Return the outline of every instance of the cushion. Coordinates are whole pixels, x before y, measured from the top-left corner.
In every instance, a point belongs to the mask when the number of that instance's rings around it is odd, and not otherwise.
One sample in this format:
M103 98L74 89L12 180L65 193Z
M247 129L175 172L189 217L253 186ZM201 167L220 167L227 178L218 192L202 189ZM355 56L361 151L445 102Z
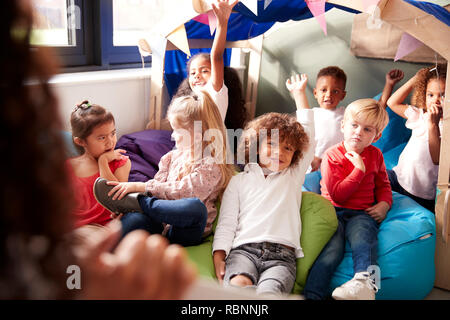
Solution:
M411 135L411 130L405 127L406 120L398 115L394 112L387 106L386 110L389 116L389 122L385 129L383 130L381 138L372 145L377 147L384 153L402 144L407 143ZM380 94L373 98L378 101Z
M407 143L403 143L389 150L383 154L384 159L386 168L392 170L392 168L396 166L398 162L399 158L400 155Z
M158 170L158 165L161 157L173 149L174 145L174 141L171 140L171 132L164 130L145 130L129 134L124 135L117 141L116 149L122 149L126 150L132 164L129 176L129 181L139 181L144 182L152 179Z
M419 205L409 197L393 192L393 205L386 218L380 225L378 236L378 264L380 268L381 276L380 288L375 299L424 299L433 288L435 273L434 257L435 249L435 216L429 211ZM330 292L353 277L353 264L350 247L347 241L343 260L338 267L330 283Z
M329 201L317 194L310 192L303 192L301 209L300 211L302 223L302 228L301 243L305 257L297 259L297 275L293 291L293 293L302 293L309 270L322 249L334 233L337 227L337 220L334 208ZM216 279L212 257L212 246L213 236L209 236L203 243L197 246L186 247L190 260L196 265L200 275L207 278Z
M80 154L76 148L74 143L73 142L72 136L71 132L65 131L61 131L62 137L64 142L66 153L67 158L71 158L79 156Z

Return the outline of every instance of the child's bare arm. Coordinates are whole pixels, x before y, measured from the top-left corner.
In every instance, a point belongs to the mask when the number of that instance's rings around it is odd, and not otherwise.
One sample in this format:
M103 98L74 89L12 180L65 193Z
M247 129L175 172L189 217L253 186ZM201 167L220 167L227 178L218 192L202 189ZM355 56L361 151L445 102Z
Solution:
M109 166L109 162L116 160L121 160L126 158L128 158L122 154L127 152L126 151L126 150L121 149L117 149L104 153L98 158L99 172L100 177L110 181L121 181L111 170ZM128 176L127 178L126 182L128 180ZM123 175L120 177L123 178Z
M427 111L429 114L428 128L429 144L429 149L432 160L435 165L439 164L440 151L441 143L440 135L439 122L443 112L442 108L435 106L431 106Z
M116 170L114 173L119 182L127 182L129 177L129 173L131 168L131 162L128 158L127 163L122 166L116 169Z
M211 80L214 90L218 91L222 88L224 79L224 66L223 55L225 48L227 29L228 20L231 14L231 11L238 1L234 0L230 1L226 0L227 1L220 1L215 4L212 3L213 11L217 19L217 27L211 51Z
M406 118L405 114L404 113L408 106L407 104L404 104L404 101L412 90L414 85L417 80L417 72L416 74L397 90L393 93L391 97L387 100L387 104L390 108L392 110L401 117Z
M288 90L292 93L298 110L303 109L311 109L305 92L308 78L306 74L297 74L286 80L286 86Z
M387 102L392 93L392 91L396 83L397 83L403 79L404 75L403 71L398 69L391 69L386 75L385 85L381 96L379 102L382 107L386 108L387 104Z

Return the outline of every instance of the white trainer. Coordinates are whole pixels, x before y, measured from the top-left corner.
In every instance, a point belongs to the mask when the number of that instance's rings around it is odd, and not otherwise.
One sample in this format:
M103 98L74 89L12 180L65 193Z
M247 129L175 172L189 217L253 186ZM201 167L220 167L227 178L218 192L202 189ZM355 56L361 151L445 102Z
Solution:
M378 289L371 278L368 272L360 272L355 274L353 278L334 290L332 294L332 297L337 300L375 300L375 294L378 290Z

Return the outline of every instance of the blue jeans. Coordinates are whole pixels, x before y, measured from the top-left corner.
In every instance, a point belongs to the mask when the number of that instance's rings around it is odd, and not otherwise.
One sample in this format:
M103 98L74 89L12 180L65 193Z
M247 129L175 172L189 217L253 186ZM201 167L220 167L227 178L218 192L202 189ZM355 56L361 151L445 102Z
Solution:
M176 243L185 246L197 245L201 243L203 234L207 219L207 210L203 202L196 198L185 198L177 200L162 200L157 198L140 195L138 199L140 206L144 212L144 214L136 212L126 214L121 218L122 226L122 237L133 230L142 229L147 231L152 234L161 234L164 229L163 223L171 225L169 230L166 236L171 243Z
M419 204L433 213L435 213L435 200L424 199L413 195L404 189L399 183L395 171L391 170L387 170L388 177L390 181L392 191L394 191L407 196L414 200L415 201Z
M333 236L321 252L311 268L305 286L304 293L305 299L311 299L318 300L326 298L329 293L329 287L331 279L336 269L344 257L345 245L347 239L352 250L353 266L355 273L368 270L369 265L377 265L377 243L378 223L364 211L347 209L336 207L336 212L338 220L338 228Z

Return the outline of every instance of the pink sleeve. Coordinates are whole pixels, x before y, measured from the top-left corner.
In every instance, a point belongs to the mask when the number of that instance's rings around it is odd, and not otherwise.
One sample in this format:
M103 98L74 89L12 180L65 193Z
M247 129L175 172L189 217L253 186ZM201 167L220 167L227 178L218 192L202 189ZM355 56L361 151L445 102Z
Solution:
M361 182L364 177L364 172L359 169L354 168L349 175L345 175L342 161L349 160L334 156L329 150L322 159L321 169L323 184L325 185L331 199L337 204L346 202L359 187Z
M168 200L172 200L184 198L196 197L203 201L209 197L213 193L217 191L220 186L221 178L221 172L219 166L214 163L207 163L203 160L194 170L193 172L177 181L159 181L154 179L149 181L147 184L147 190L155 197Z
M169 170L173 152L171 151L170 151L161 158L158 165L158 171L155 175L153 179L159 181L163 182L167 180L167 177L169 173Z

